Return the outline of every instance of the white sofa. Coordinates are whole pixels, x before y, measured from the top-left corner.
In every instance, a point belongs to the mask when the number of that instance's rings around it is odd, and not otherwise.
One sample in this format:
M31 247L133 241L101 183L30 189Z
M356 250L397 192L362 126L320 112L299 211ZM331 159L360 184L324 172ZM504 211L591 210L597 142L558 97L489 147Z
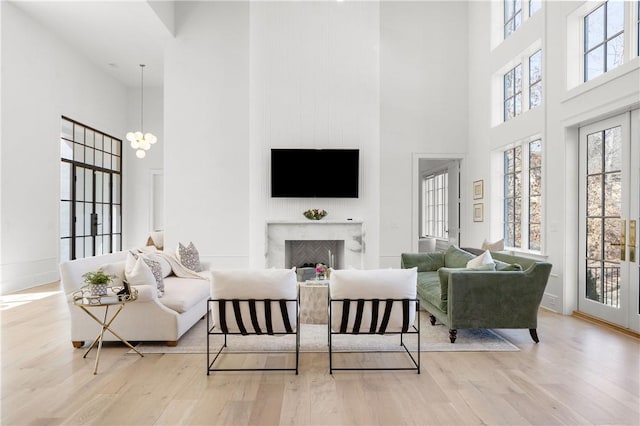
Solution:
M170 345L175 345L180 337L200 319L206 315L207 301L210 296L210 288L211 274L209 270L197 274L203 279L178 277L172 273L164 278L164 295L159 298L156 284L140 285L134 286L138 291L138 299L127 304L111 326L116 333L126 340L133 342L142 341L163 341ZM100 330L100 325L78 307L73 305L71 295L85 284L82 274L103 267L110 273L114 273L119 279L123 279L127 250L115 253L63 262L60 266L61 281L69 302L71 333L71 340L74 347L81 347L86 342L92 342ZM107 332L104 336L104 341L119 341L116 337ZM90 308L96 310L95 314L100 317L104 308Z

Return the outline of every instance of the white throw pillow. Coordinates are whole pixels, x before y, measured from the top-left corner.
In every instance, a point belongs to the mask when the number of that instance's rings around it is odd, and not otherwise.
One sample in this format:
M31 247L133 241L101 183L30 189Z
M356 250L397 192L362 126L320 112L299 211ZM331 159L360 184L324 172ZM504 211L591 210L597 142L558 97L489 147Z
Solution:
M504 239L501 239L492 243L488 241L485 239L481 247L482 250L499 251L503 251L504 249Z
M157 288L156 280L153 273L142 257L131 252L130 251L127 255L125 270L125 277L128 283L133 286L140 285L150 285Z
M484 265L493 264L494 262L488 249L485 252L478 256L468 261L466 265L467 268L475 268L480 267Z

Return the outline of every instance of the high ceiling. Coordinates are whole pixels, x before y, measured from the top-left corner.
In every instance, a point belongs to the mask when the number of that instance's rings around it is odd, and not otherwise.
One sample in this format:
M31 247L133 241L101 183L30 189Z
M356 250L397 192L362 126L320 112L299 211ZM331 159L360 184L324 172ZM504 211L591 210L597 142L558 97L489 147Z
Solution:
M143 0L113 1L37 1L11 0L12 3L106 72L129 87L140 87L140 64L145 64L144 79L144 86L161 86L163 82L163 63L164 49L173 36L173 2L167 1L150 2Z

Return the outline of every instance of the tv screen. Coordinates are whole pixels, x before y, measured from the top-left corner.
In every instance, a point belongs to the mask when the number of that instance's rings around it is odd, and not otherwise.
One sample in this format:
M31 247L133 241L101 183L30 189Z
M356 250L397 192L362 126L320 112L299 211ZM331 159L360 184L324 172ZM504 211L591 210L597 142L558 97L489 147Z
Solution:
M271 149L271 197L299 197L338 198L358 198L359 178L359 150L355 149Z

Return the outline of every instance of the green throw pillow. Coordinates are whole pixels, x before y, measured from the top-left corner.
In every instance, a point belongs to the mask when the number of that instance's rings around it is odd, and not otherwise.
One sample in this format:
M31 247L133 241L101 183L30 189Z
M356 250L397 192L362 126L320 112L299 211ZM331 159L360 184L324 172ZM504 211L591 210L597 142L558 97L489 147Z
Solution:
M444 266L448 268L465 268L468 261L476 257L476 256L466 251L465 251L454 245L451 245L444 254Z
M431 252L429 253L403 253L401 256L401 267L404 269L409 269L414 267L418 267L418 272L424 272L435 271L444 266L444 252Z

